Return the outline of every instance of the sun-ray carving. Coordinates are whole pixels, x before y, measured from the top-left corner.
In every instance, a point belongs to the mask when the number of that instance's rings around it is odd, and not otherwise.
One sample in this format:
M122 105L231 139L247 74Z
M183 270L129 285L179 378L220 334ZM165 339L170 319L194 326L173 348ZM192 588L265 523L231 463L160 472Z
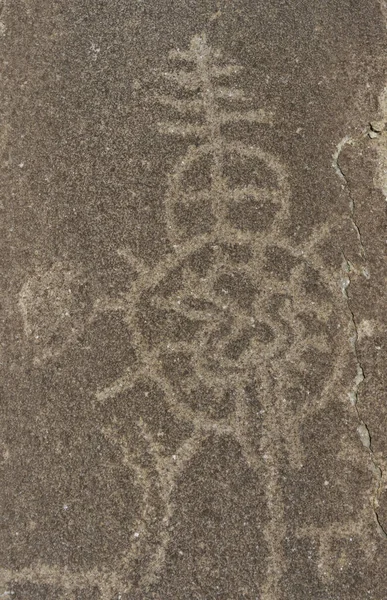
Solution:
M188 147L170 172L164 202L166 229L170 249L153 265L147 264L127 246L116 250L137 274L129 291L116 298L96 298L90 322L107 312L120 312L136 352L136 360L115 380L95 391L94 399L96 412L119 397L132 398L139 383L152 384L159 392L174 419L190 429L186 438L171 457L144 421L135 416L127 425L146 448L150 463L144 467L130 445L130 434L123 435L113 408L112 423L100 430L107 440L121 448L122 462L137 475L146 505L136 523L140 542L157 519L157 511L152 509L152 498L157 498L165 513L159 518L158 539L140 546L137 540L117 562L115 574L108 577L91 571L75 577L74 589L93 580L107 600L108 593L129 592L137 586L154 584L161 572L167 552L175 506L172 496L180 477L209 436L228 436L237 442L248 467L259 474L266 494L267 522L263 524L267 553L267 569L260 596L261 600L283 599L282 580L286 566L284 543L287 527L280 471L285 464L296 473L302 466L305 456L299 429L305 421L326 406L333 387L340 378L342 344L333 354L329 334L340 326L334 311L338 291L324 268L316 249L330 234L329 223L317 228L304 243L296 246L289 236L290 192L287 170L280 159L258 145L247 144L226 134L227 125L241 122L271 126L274 115L268 110L245 108L252 104L236 81L243 67L223 61L220 52L212 50L204 34L193 37L187 51L172 51L168 57L178 68L163 74L170 87L185 92L185 96L158 94L158 103L180 115L181 119L159 122L159 133L186 137ZM317 395L309 388L308 375L316 355L325 357L329 367ZM148 553L148 567L135 585L130 567L141 552ZM305 392L296 407L289 400L289 382L293 377ZM71 589L71 572L59 575L56 569L48 569L46 581L56 580ZM286 277L284 264L270 264L269 255L277 255L288 264ZM315 277L320 299L314 297L310 277ZM258 441L251 434L252 423L261 431ZM31 578L32 569L21 572L18 579ZM251 387L257 396L256 406L249 397ZM38 567L41 579L47 572ZM313 334L307 328L308 321L313 327Z

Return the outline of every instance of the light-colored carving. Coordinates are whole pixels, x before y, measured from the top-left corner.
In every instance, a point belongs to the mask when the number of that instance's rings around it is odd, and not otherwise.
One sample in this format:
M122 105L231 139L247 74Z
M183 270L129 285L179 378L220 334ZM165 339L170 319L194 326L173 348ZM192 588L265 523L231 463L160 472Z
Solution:
M110 385L95 392L96 405L102 406L123 392L130 393L139 381L151 381L158 387L175 419L190 426L192 432L171 457L166 455L163 448L143 421L138 421L137 427L152 459L152 469L140 466L127 439L117 432L114 424L101 430L107 440L121 449L123 463L136 472L143 491L143 510L136 524L139 544L132 546L117 562L114 574L97 569L81 573L38 565L16 573L1 572L2 578L53 583L69 591L92 584L99 586L104 600L113 592L126 592L132 589L130 566L137 553L149 553L148 567L139 584L145 588L157 580L165 561L174 509L172 495L181 474L210 434L231 436L239 445L246 463L261 475L269 517L263 526L268 555L266 576L260 600L279 600L282 596L281 583L285 567L284 544L287 529L279 472L285 459L295 471L302 466L304 454L299 431L305 419L325 406L341 374L343 348L333 357L332 347L325 333L307 334L300 315L307 314L322 325L332 319L332 306L339 293L338 283L330 280L318 257L317 248L330 234L329 222L312 233L308 240L296 247L286 233L290 196L287 170L279 159L261 148L226 138L224 131L230 123L244 122L272 125L272 114L263 110L239 109L247 100L242 90L231 83L227 87L223 80L236 77L242 70L238 65L224 63L219 52L213 51L202 34L194 37L187 51L172 51L170 60L189 62L193 68L188 71L181 68L163 74L166 79L193 94L189 101L161 95L158 100L165 106L170 106L182 116L179 122L161 122L159 126L160 133L198 139L199 145L188 145L186 154L178 160L169 178L164 202L167 233L172 250L151 268L127 247L117 250L138 273L129 292L115 299L101 298L95 301L92 319L105 312L120 311L130 332L138 361ZM62 314L72 307L72 293L68 291L75 275L59 263L44 275L28 281L21 291L19 304L27 337L39 336L52 305L54 315L38 354L42 357L57 351L50 338L59 329L68 341L73 334L71 327L65 327ZM319 396L296 407L288 406L286 392L290 373L308 371L307 354L312 351L331 353L332 371ZM160 341L149 342L144 332L144 316L149 310L194 324L193 334L170 340L171 325ZM252 415L247 400L246 386L253 380L259 380L261 440L255 446L248 432ZM294 260L286 284L276 272L265 268L266 253L274 245ZM233 181L227 165L230 157L249 165L256 174L263 168L269 181ZM158 545L146 544L147 526L155 516L150 497L150 488L156 486L164 512L159 524ZM196 233L194 217L183 227L177 211L191 208L196 203L205 208L212 219L211 226ZM305 289L309 268L319 273L327 298L312 302ZM202 159L209 169L209 179L201 189L193 191L187 183ZM174 380L166 370L164 357L188 361L187 373ZM198 408L189 404L189 395L200 390L202 385L210 391L210 405ZM199 273L192 265L193 258L202 251L208 251L212 257L205 273ZM227 393L232 397L232 406L226 415L216 413L213 407L221 405ZM171 293L165 293L161 290L173 272L178 273L179 283ZM230 246L246 251L247 259L238 263L231 257ZM246 205L258 214L254 224L242 222ZM44 300L43 287L55 290L53 299Z
M298 431L304 419L323 407L340 373L340 367L335 368L319 399L295 411L287 407L284 394L290 366L302 367L305 353L311 350L332 351L324 334L307 337L297 314L310 311L310 301L305 292L306 267L322 269L313 249L329 234L329 223L321 228L295 250L285 231L290 194L286 169L277 158L259 148L225 140L222 129L225 124L242 120L270 124L272 119L264 111L226 112L218 108L217 99L226 97L230 102L246 100L240 88L217 87L217 78L234 76L242 70L234 65L220 64L221 55L207 47L205 36L196 36L187 52L171 53L170 59L192 62L192 71L178 70L164 75L179 86L192 91L198 90L197 97L188 102L163 96L159 99L165 105L170 105L185 118L179 122L160 123L160 131L165 134L200 138L200 146L190 146L171 174L165 199L167 233L174 250L153 269L141 269L128 295L115 301L105 300L96 303L94 311L120 310L132 334L140 363L108 387L97 392L96 398L103 403L134 386L137 378L149 378L158 384L174 417L193 426L193 436L185 443L189 449L187 460L198 451L210 432L234 437L239 444L246 462L261 474L267 499L268 521L263 527L269 554L267 576L261 593L264 600L280 598L284 563L283 544L286 528L279 472L281 460L286 456L295 470L302 465L303 452ZM150 298L151 309L166 311L200 324L199 330L189 340L173 341L166 339L160 344L148 345L141 332L141 306L144 296ZM176 480L154 442L148 437L163 491L165 510L160 546L153 564L157 569L148 573L147 578L152 582L161 568L168 538L168 525L174 509L169 500ZM273 187L258 187L253 184L233 185L225 166L225 156L232 153L241 161L255 161L258 169L261 164L272 175ZM274 208L271 223L254 231L242 229L229 220L229 208L237 206L246 196L259 206L270 204ZM232 389L234 408L227 416L215 417L210 410L192 408L186 401L186 395L198 388L202 382L210 388L213 402L220 402L227 389ZM257 373L260 377L262 434L259 449L253 447L248 432L250 415L246 402L246 385ZM181 228L176 215L176 208L191 205L198 200L212 213L213 221L210 230L195 234ZM275 244L297 260L287 290L277 276L263 269L267 248ZM177 389L163 371L161 359L164 351L189 355L192 371ZM224 275L246 280L254 291L251 303L243 308L227 289L219 290L217 283ZM208 185L199 191L193 191L184 183L201 159L210 169ZM212 261L204 276L196 273L188 264L196 252L207 248L212 250ZM326 321L332 314L332 295L336 294L336 285L324 280L331 298L316 305L316 318ZM235 358L226 356L226 348L245 331L252 333L247 349ZM233 265L226 248L231 244L249 248L250 258L246 263ZM158 290L169 274L178 270L181 278L177 291L164 297ZM275 317L269 313L274 297L289 295ZM254 328L265 326L273 338L265 342L254 336ZM137 260L128 247L120 250L134 268ZM212 344L211 340L226 323L230 325L229 331ZM200 124L189 122L190 115L204 114ZM216 363L217 369L211 371L210 360Z

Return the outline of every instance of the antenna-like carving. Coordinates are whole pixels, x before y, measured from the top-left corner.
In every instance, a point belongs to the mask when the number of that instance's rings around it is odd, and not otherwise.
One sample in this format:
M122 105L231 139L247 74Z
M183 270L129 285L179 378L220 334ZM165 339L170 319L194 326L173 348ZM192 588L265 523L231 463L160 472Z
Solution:
M235 238L237 228L239 238L243 235L240 227L231 221L230 213L234 214L234 221L238 221L251 211L255 218L258 213L263 216L272 210L275 221L282 220L287 214L289 193L286 172L277 159L257 146L246 145L238 141L231 141L226 134L226 125L243 121L251 123L272 125L272 113L262 110L246 109L245 105L249 100L233 80L242 71L242 67L233 63L225 64L220 52L207 45L206 37L203 33L193 38L187 51L172 51L169 56L172 62L179 63L176 70L163 73L164 78L182 91L182 99L172 95L157 95L160 103L172 109L182 117L176 121L163 121L158 124L160 133L196 139L200 142L189 146L184 157L178 161L169 177L169 188L164 200L168 235L172 245L210 231L213 237ZM246 181L241 185L232 181L229 175L230 160L245 164L252 160L257 172L270 171L275 184L272 188L257 186L254 181ZM207 182L198 188L198 171ZM256 225L254 235L266 228ZM251 230L246 232L245 238L251 239ZM193 188L189 185L189 181L194 183Z
M159 103L172 107L184 117L191 114L202 118L198 121L191 123L184 120L176 122L166 121L159 123L160 132L167 134L198 137L202 140L215 144L221 140L221 127L226 124L241 121L271 124L272 115L267 113L263 110L255 110L239 111L227 109L227 105L248 100L242 89L223 84L224 80L237 75L242 71L243 67L235 64L223 64L220 52L214 50L207 45L206 34L194 36L191 42L189 49L185 51L176 50L170 51L169 58L174 61L188 63L192 68L163 73L164 78L174 83L185 92L192 93L193 97L189 99L179 100L169 95L158 95Z

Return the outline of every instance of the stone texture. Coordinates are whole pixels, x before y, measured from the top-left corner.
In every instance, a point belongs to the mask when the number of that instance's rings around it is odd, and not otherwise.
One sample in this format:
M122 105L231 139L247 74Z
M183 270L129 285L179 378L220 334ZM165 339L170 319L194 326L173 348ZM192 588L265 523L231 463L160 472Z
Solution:
M0 2L0 43L3 58L1 96L1 340L0 437L1 497L0 595L22 600L224 600L385 599L387 587L386 385L387 333L385 324L387 155L386 44L387 9L384 2L251 0L180 2L76 0L55 3L32 0Z

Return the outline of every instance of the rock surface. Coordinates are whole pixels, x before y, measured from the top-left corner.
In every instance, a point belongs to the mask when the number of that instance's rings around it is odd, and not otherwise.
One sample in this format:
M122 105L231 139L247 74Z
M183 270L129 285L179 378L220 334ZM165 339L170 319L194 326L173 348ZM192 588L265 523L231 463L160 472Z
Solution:
M0 435L1 494L0 597L27 600L346 600L384 600L387 596L387 330L386 326L387 274L387 97L386 86L387 8L383 0L222 1L72 0L65 2L1 0L0 43L3 58L1 96L1 355Z

